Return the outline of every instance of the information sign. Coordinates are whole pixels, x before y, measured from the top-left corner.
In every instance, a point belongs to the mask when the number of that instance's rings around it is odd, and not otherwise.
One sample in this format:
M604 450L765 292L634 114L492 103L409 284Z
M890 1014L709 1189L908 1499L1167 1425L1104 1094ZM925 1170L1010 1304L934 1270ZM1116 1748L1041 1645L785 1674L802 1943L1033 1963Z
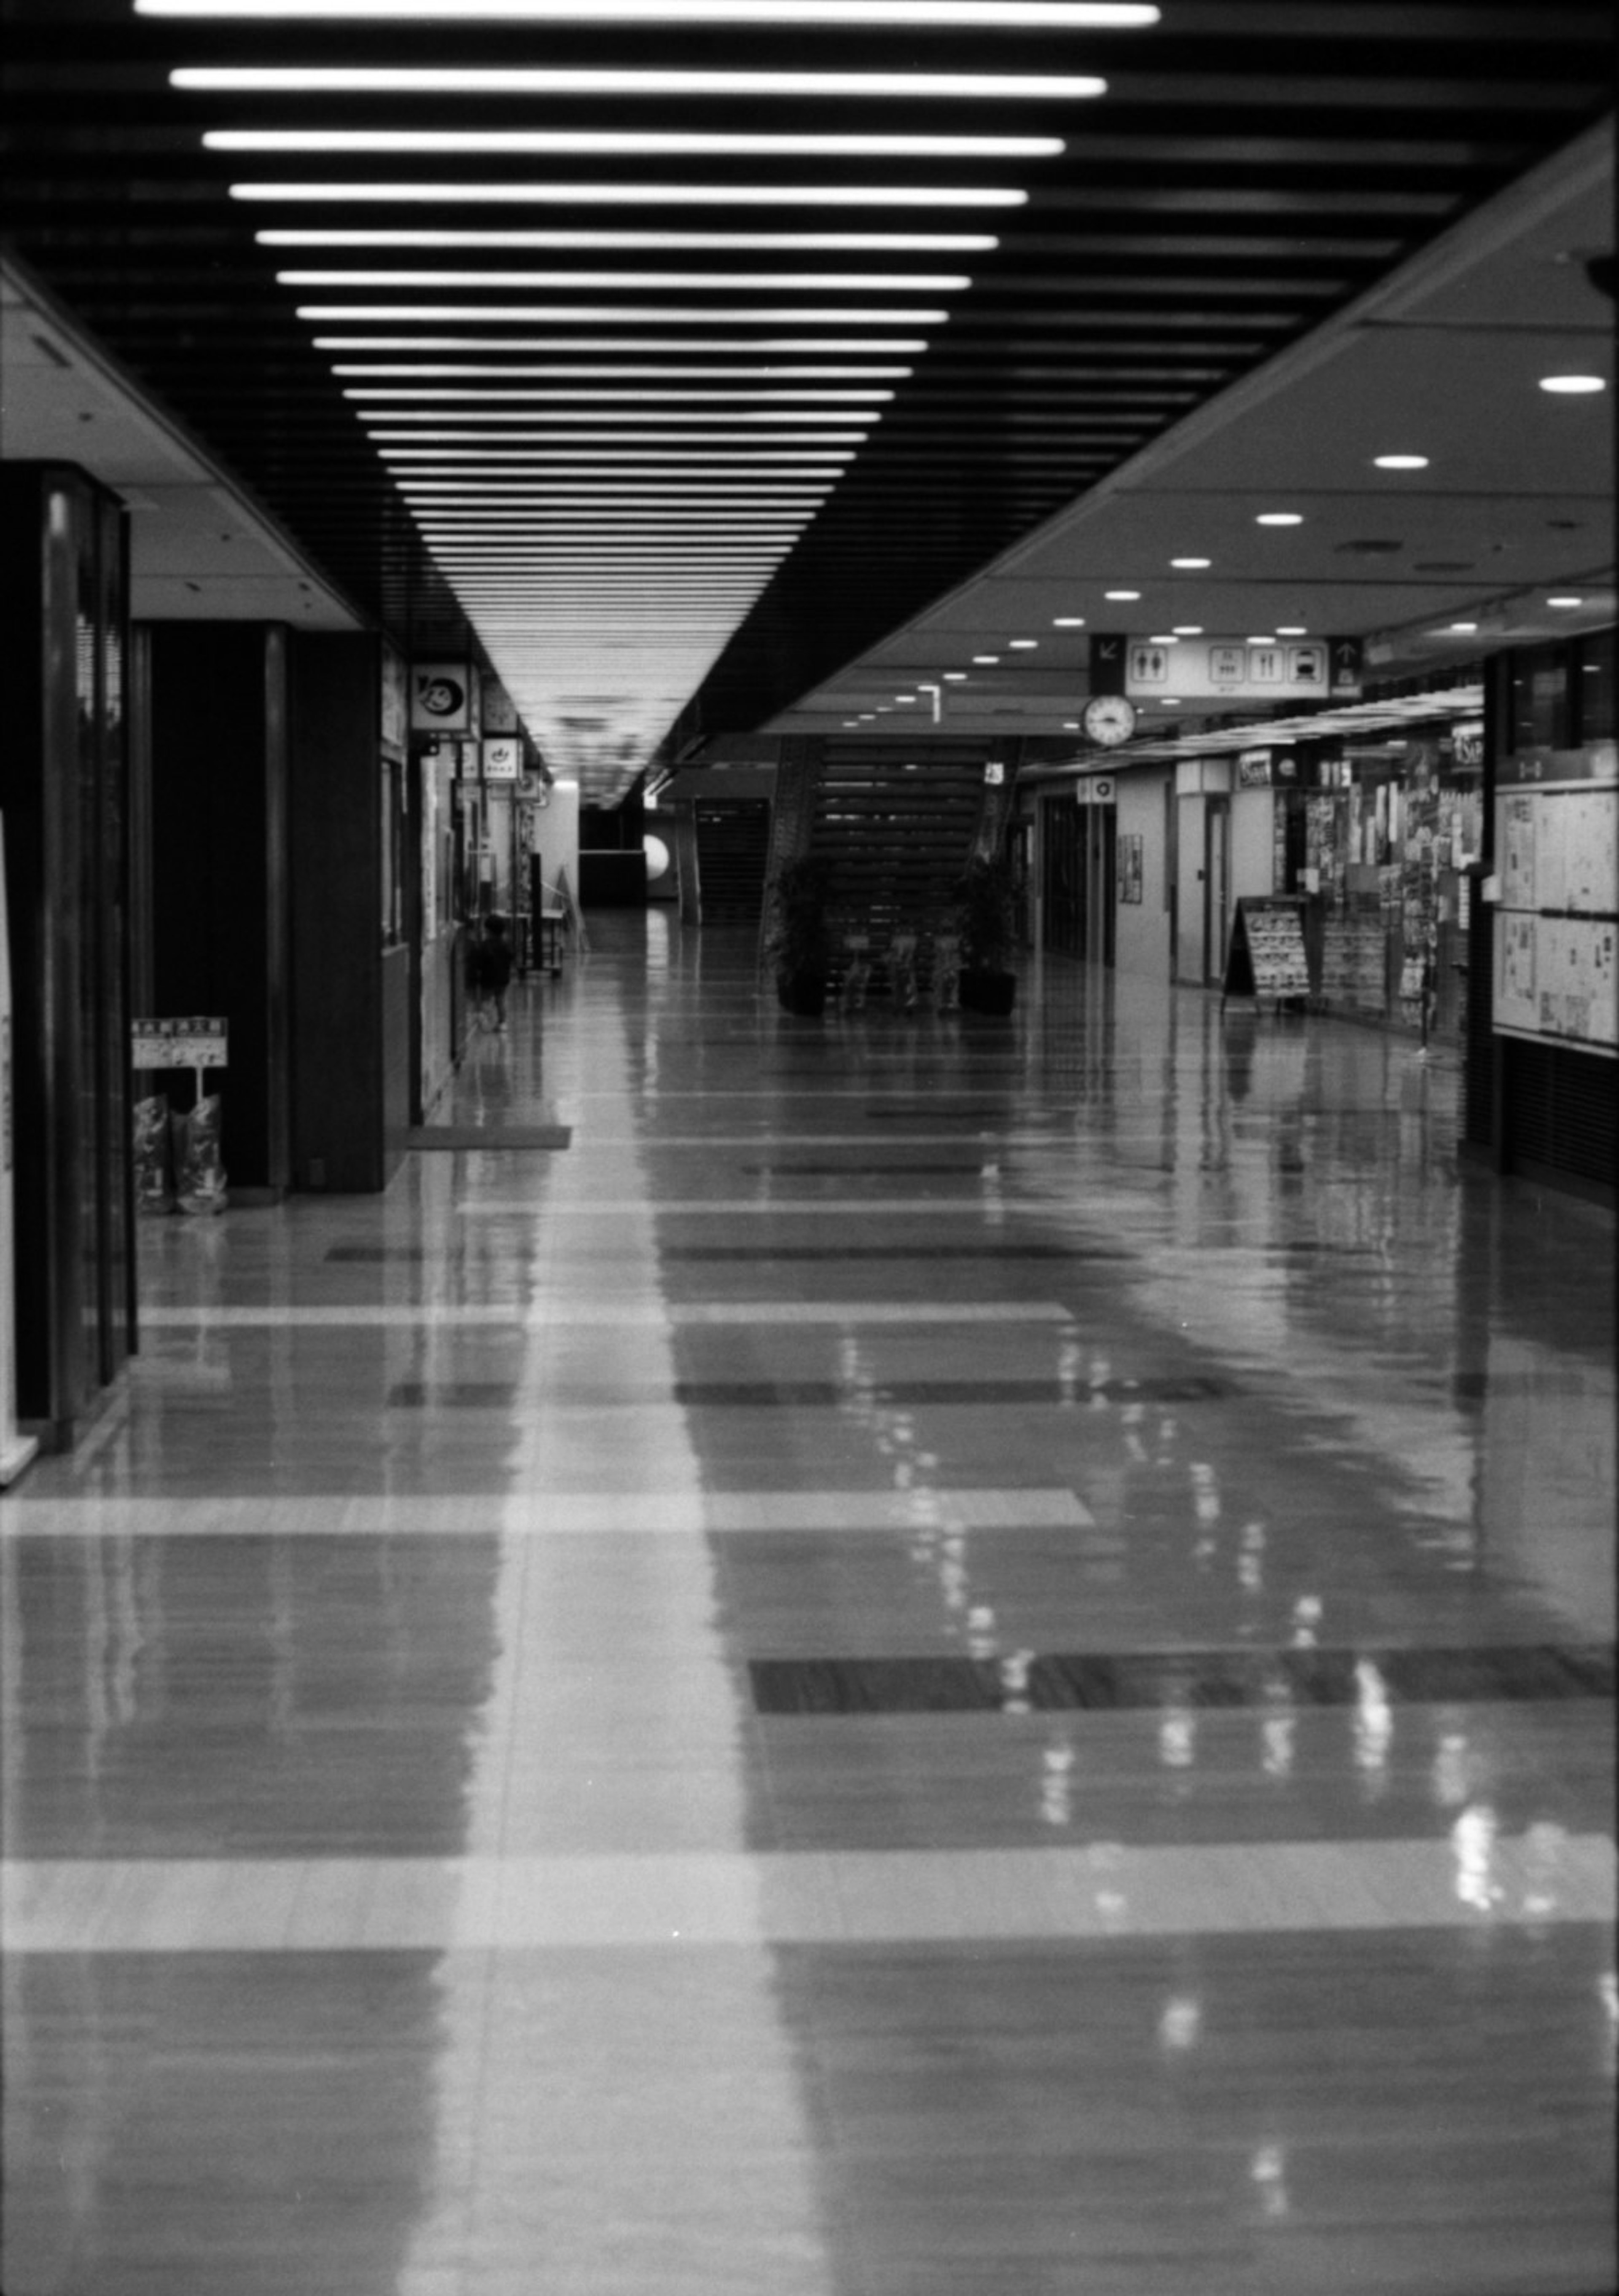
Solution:
M136 1019L131 1022L131 1061L136 1069L188 1067L198 1069L227 1067L227 1020L221 1015L169 1019Z
M466 734L473 730L473 680L466 665L459 661L431 661L413 663L410 676L410 724L413 731Z
M1359 693L1362 666L1359 639L1257 640L1232 636L1203 640L1135 638L1115 641L1099 637L1092 644L1092 692L1104 691L1096 682L1104 649L1118 643L1122 658L1123 693L1132 700L1175 699L1267 702L1349 698Z
M1236 904L1223 984L1222 995L1281 998L1303 998L1311 992L1303 930L1303 903L1293 896L1241 897Z
M482 746L482 773L486 782L516 782L521 775L522 743L519 739L502 739L484 740Z

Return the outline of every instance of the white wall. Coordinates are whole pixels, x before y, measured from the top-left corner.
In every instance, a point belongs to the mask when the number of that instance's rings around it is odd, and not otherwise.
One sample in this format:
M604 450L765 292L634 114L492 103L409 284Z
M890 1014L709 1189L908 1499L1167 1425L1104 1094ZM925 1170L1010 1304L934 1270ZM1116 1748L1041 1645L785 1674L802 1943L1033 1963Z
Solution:
M1167 895L1167 869L1164 791L1171 776L1167 767L1159 770L1143 769L1122 775L1118 779L1117 828L1119 838L1138 834L1143 843L1142 899L1139 905L1119 902L1116 914L1116 964L1118 972L1167 981L1170 976L1171 945Z

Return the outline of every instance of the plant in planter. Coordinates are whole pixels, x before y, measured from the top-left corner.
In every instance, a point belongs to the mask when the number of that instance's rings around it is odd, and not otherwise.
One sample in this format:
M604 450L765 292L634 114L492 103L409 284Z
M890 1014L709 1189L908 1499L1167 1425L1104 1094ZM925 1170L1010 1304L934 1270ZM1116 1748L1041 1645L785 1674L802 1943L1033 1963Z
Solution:
M995 1015L1010 1014L1015 999L1016 976L1010 966L1015 948L1015 895L1011 864L1003 855L992 857L974 857L953 890L954 918L960 940L959 1003L965 1008Z
M766 947L774 966L779 1001L787 1011L809 1016L818 1014L826 1004L832 944L826 914L833 865L825 857L807 856L784 865L771 883L775 921Z

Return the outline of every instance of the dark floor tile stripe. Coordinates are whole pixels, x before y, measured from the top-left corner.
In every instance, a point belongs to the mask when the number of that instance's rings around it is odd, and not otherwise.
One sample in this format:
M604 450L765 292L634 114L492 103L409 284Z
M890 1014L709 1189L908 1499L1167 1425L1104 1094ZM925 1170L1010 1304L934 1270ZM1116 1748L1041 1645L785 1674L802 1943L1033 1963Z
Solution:
M1611 1699L1615 1693L1615 1652L1607 1645L1531 1645L1475 1649L1432 1648L1098 1654L1043 1654L1023 1660L976 1660L951 1657L761 1660L749 1662L755 1708L762 1715L801 1717L976 1711L1342 1706L1358 1702L1375 1667L1384 1695L1402 1704Z
M432 1383L401 1382L390 1390L386 1399L389 1408L421 1408L456 1407L509 1409L516 1399L516 1385L510 1382L472 1382Z
M444 1125L414 1128L406 1135L405 1144L410 1151L471 1151L564 1150L571 1145L571 1127L556 1124L525 1125L505 1124L492 1127Z
M1112 1381L1096 1385L1073 1385L1048 1377L1022 1380L897 1380L867 1385L839 1381L679 1382L671 1390L671 1400L693 1407L826 1408L842 1406L855 1398L884 1405L1006 1407L1044 1405L1083 1408L1097 1400L1187 1404L1226 1399L1233 1390L1212 1378L1196 1377Z

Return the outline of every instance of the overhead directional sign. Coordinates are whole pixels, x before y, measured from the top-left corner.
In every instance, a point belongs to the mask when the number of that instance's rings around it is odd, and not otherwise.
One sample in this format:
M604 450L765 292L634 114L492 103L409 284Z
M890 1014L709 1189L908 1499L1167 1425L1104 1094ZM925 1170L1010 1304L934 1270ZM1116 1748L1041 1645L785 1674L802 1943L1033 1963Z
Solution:
M1258 703L1354 698L1360 691L1361 642L1355 638L1292 639L1248 637L1178 639L1130 637L1122 642L1123 692L1131 700L1145 701L1167 698Z

